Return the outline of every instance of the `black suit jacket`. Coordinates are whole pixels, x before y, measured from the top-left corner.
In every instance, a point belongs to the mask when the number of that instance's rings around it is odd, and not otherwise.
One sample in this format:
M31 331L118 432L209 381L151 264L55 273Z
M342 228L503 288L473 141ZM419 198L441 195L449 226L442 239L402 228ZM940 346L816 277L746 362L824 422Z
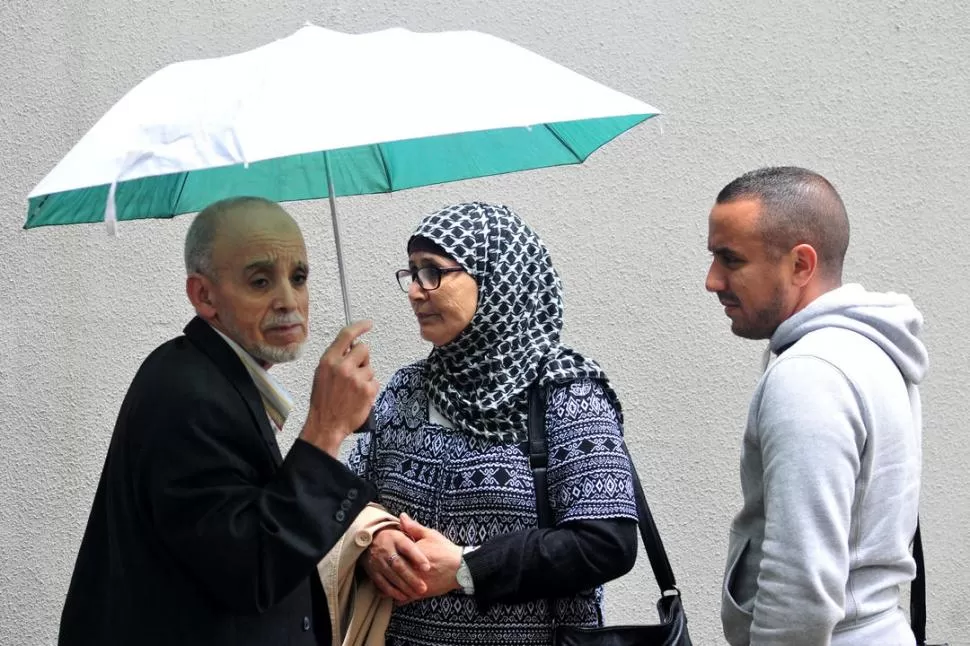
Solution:
M59 645L135 646L252 645L269 646L330 644L330 624L315 567L375 493L372 487L326 453L299 439L283 460L258 392L240 359L208 324L196 317L185 329L185 335L163 344L145 360L128 391L118 417L63 610Z

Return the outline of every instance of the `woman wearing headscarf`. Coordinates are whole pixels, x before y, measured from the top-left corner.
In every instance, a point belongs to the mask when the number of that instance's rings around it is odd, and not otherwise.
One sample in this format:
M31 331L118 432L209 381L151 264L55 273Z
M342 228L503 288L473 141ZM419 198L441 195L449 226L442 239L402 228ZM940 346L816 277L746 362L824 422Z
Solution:
M550 644L553 624L597 626L602 624L602 584L630 570L637 553L636 512L629 462L622 445L622 408L602 368L562 344L562 284L538 235L507 207L466 202L424 217L407 244L409 267L398 272L398 281L407 294L423 338L434 345L428 358L400 369L390 378L375 406L375 431L360 438L349 459L351 468L377 486L380 502L391 514L402 515L402 530L379 532L362 563L380 590L398 601L387 632L388 646L431 645L522 646ZM548 449L548 502L552 507L555 527L538 528L536 494L525 443L528 436L528 392L533 383L544 390L547 403L545 418Z

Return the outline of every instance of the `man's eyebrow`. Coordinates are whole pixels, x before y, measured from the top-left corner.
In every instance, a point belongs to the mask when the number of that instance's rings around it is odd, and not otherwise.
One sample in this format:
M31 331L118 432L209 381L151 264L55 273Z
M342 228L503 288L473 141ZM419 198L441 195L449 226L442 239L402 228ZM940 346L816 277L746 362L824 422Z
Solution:
M253 261L246 265L244 269L246 272L258 270L268 270L273 268L275 264L273 261L264 259Z
M710 251L714 257L720 259L725 262L747 262L745 255L730 247L726 246L719 246L714 248Z
M245 272L257 271L261 270L266 271L270 271L274 269L277 263L275 261L266 259L261 259L259 260L255 260L247 264L244 268ZM309 263L302 261L298 261L296 264L296 269L301 271L308 272L309 270Z

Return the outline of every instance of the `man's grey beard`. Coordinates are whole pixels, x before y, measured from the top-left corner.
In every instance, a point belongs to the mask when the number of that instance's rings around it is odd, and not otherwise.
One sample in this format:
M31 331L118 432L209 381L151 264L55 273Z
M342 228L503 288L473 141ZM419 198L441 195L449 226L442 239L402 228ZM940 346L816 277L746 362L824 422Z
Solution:
M258 345L244 348L247 352L259 361L270 364L279 364L293 361L299 358L302 354L304 343L300 343L295 346L281 347L266 345Z
M244 345L237 341L244 350L258 361L269 364L276 364L294 361L302 355L303 348L305 341L285 347L274 346L266 344ZM306 324L304 317L297 312L291 312L281 316L277 316L264 324L268 327L287 325ZM230 336L240 340L242 336L235 327L224 322L226 329L233 333Z

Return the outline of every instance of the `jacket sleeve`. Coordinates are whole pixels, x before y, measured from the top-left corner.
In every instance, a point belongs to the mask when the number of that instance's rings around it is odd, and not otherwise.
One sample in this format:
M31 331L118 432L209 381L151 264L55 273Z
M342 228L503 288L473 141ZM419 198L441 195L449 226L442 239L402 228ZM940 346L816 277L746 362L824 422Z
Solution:
M797 356L781 358L770 370L758 408L758 426L763 472L765 509L765 534L751 629L751 645L784 644L794 646L829 645L835 625L844 617L845 591L849 568L849 537L855 485L860 472L860 455L865 442L865 429L854 390L845 376L830 363L815 357Z
M495 603L519 603L537 599L569 596L595 587L625 574L635 565L638 547L637 523L630 518L570 521L556 528L522 530L497 536L465 556L474 584L476 601L484 610Z
M151 407L143 407L129 423L145 427L144 442L128 447L134 454L137 502L162 544L219 606L238 613L259 613L278 603L312 573L316 564L338 540L356 516L375 495L373 488L323 451L302 440L296 441L278 469L274 469L264 442L245 406L225 404L203 397L167 407L168 395Z
M373 449L374 442L372 432L365 432L357 435L354 439L354 443L347 457L346 463L348 468L356 475L372 483L374 478L371 468L371 453Z
M593 588L628 572L634 565L638 548L637 513L632 484L630 460L623 448L622 433L616 408L601 383L591 380L579 380L552 388L547 397L546 426L549 460L547 495L551 503L556 523L555 528L527 529L493 537L466 557L479 605L487 606L495 602L516 603L534 599L568 596Z

